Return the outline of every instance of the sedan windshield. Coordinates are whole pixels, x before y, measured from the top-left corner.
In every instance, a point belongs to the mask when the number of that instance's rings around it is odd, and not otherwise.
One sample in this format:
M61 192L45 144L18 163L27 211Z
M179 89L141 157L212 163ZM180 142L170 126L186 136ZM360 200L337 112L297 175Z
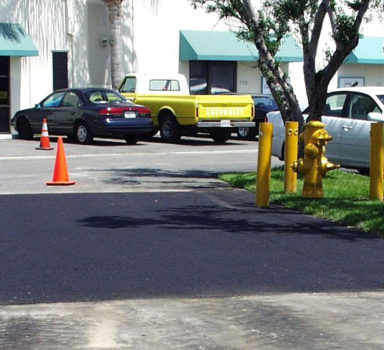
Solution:
M384 104L384 95L377 95L377 96L382 103Z
M113 91L101 91L93 90L95 91L90 91L85 94L87 99L93 104L114 104L129 103L124 97L117 93Z

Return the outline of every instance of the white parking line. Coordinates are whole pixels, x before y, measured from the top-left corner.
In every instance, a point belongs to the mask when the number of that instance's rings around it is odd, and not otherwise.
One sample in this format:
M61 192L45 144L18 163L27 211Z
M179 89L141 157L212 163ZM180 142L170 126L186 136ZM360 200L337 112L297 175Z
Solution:
M168 155L206 155L233 154L245 154L258 153L258 148L253 150L239 150L217 151L191 151L169 152L148 152L142 153L138 152L134 153L116 153L92 154L70 155L66 154L66 158L70 158L74 159L81 158L86 158L109 157L122 157L137 156ZM36 160L53 159L56 157L56 153L51 155L41 156L4 156L0 156L0 160Z
M202 195L206 197L213 202L219 206L223 207L227 209L236 210L239 208L235 206L233 206L231 204L220 199L216 196L211 193L206 192L202 192Z

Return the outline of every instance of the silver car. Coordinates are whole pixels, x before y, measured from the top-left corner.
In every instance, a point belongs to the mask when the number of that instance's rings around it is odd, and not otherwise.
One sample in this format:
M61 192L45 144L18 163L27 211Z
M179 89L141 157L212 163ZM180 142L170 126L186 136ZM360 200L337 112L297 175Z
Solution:
M328 93L325 107L322 116L322 120L328 133L334 138L328 143L326 149L326 155L328 159L345 167L358 169L363 172L366 172L370 165L370 124L373 122L384 122L384 87L371 86L361 87L344 88ZM272 154L283 160L284 154L285 133L284 124L280 112L272 112L267 115L268 121L274 124ZM304 112L304 118L306 118L305 111Z

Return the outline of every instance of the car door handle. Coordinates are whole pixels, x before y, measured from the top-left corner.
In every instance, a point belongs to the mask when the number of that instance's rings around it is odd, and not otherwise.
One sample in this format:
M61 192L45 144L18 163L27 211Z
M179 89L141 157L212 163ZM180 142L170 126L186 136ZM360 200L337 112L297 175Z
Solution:
M342 128L346 131L347 131L352 129L352 126L348 125L343 125Z

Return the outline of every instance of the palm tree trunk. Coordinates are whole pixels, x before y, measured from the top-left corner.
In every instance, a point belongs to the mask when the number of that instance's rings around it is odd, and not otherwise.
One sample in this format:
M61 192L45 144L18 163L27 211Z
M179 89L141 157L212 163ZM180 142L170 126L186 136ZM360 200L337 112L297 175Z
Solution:
M122 0L103 0L106 4L108 8L109 18L109 32L111 48L110 50L111 54L111 69L112 87L117 88L123 77L122 60L123 55L121 35L120 33L122 20L121 13L120 14Z

